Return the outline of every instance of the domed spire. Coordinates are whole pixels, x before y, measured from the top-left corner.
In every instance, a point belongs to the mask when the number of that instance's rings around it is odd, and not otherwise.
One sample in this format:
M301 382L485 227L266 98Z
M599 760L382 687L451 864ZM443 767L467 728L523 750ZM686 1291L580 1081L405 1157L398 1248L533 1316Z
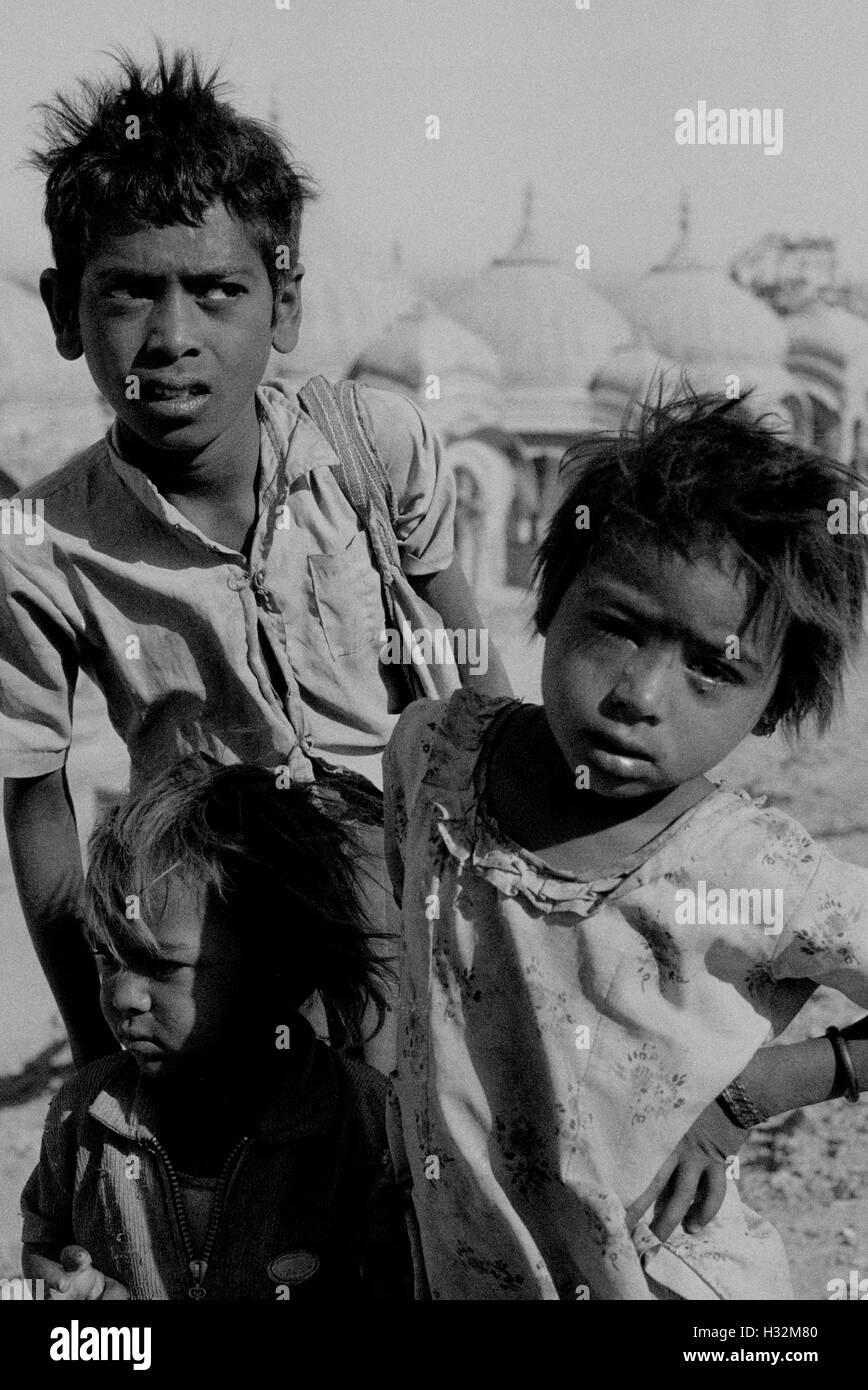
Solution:
M267 120L269 125L278 132L282 133L282 117L276 94L272 87L271 96L267 112Z
M517 238L507 255L494 260L493 265L518 264L556 264L554 260L543 253L540 246L535 224L535 192L532 182L525 183L523 198L522 219Z
M651 269L656 271L674 269L696 268L701 265L695 254L693 243L690 197L686 188L682 188L679 204L679 234L676 242L667 256Z

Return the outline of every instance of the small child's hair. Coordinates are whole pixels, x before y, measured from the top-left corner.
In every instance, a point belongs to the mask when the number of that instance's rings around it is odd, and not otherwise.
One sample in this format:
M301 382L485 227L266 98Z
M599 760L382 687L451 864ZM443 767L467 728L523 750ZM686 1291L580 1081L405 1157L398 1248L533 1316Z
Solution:
M202 894L202 898L265 962L269 986L279 991L285 979L297 996L284 1001L295 1008L318 989L331 1025L338 1024L337 1044L356 1048L363 1040L362 1021L370 1004L380 1030L387 1010L386 989L394 974L388 958L377 952L373 943L390 935L373 929L362 901L357 864L363 846L355 825L367 819L358 794L337 779L334 784L283 783L284 774L245 764L221 766L202 755L190 755L124 797L106 813L91 833L85 888L85 925L89 944L119 961L125 952L153 954L160 950L147 924L163 914L171 874Z
M545 634L568 587L594 557L622 548L628 565L630 546L649 542L688 559L721 555L730 548L748 584L749 613L785 629L780 676L766 715L793 735L812 714L821 733L827 728L842 690L844 672L860 641L868 554L864 535L830 534L828 503L855 490L863 497L864 483L851 469L788 441L770 417L751 418L741 401L695 392L683 379L679 396L664 401L662 385L643 403L637 423L613 434L597 434L581 439L565 453L561 466L569 480L567 493L550 523L535 560L535 628ZM588 528L578 527L578 506L588 506Z
M247 228L262 257L275 295L284 283L290 267L278 259L278 247L286 245L292 268L298 259L303 202L315 196L315 185L306 171L292 162L291 152L279 134L260 121L241 115L217 96L224 90L216 71L205 76L194 53L178 50L169 61L158 43L156 66L148 71L121 49L115 56L122 72L116 80L81 78L76 99L58 92L53 101L38 105L44 116L44 146L31 153L30 162L47 177L44 215L59 273L76 288L90 253L109 221L162 226L175 224L200 225L209 206L220 200Z

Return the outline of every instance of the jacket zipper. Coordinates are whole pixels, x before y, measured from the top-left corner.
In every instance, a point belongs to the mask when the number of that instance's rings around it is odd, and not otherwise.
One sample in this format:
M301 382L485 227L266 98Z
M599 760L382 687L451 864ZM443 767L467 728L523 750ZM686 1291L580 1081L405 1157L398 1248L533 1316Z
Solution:
M201 1254L197 1257L193 1245L189 1222L183 1200L180 1182L167 1152L159 1141L150 1136L146 1142L162 1162L165 1170L188 1265L193 1281L188 1290L188 1297L198 1301L206 1296L204 1282L226 1201L230 1182L241 1162L244 1152L251 1142L249 1137L245 1136L237 1141L226 1160L219 1174L213 1195L206 1235Z

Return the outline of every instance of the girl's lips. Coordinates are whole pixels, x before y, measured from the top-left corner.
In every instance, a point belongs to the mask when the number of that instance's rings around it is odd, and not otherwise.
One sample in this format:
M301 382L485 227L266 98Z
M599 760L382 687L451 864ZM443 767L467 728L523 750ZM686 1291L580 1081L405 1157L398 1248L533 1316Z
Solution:
M596 752L604 753L612 756L632 761L653 762L654 758L643 748L600 735L589 735L587 741L589 746Z

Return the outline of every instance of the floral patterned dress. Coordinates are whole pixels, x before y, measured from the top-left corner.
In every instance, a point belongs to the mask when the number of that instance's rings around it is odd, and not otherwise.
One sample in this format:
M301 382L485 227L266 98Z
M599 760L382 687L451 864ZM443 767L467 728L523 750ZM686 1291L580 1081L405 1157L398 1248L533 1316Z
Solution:
M742 1204L732 1180L719 1215L697 1236L678 1231L662 1245L643 1221L629 1234L624 1210L642 1194L698 1114L793 1017L806 997L805 979L824 982L868 1008L868 871L835 861L792 818L719 785L637 853L590 880L556 869L505 836L485 808L486 741L517 702L460 691L448 702L417 701L400 719L385 757L387 862L403 901L397 1088L431 1295L446 1299L791 1299L786 1253L774 1228ZM782 891L782 922L771 928L752 911L697 910L689 922L677 904L702 881L728 895L747 889Z

